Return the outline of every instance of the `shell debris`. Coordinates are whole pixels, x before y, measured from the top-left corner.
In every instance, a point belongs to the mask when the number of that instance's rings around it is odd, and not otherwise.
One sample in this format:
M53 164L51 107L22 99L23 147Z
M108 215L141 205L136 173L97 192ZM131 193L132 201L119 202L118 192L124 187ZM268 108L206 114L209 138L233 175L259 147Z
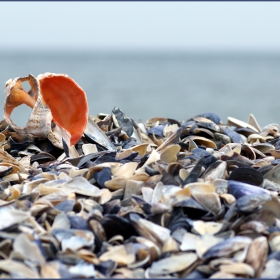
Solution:
M225 124L216 113L199 114L182 121L161 117L155 117L138 123L115 106L109 114L101 113L96 116L88 116L88 106L85 92L72 78L63 74L45 73L36 77L31 75L8 80L5 87L4 119L0 123L0 276L4 278L264 278L278 278L280 265L280 160L280 134L278 124L269 124L262 128L251 113L247 122L229 116ZM10 119L13 108L25 104L32 108L32 113L25 127L19 127ZM28 82L31 88L28 92L23 89L22 82Z

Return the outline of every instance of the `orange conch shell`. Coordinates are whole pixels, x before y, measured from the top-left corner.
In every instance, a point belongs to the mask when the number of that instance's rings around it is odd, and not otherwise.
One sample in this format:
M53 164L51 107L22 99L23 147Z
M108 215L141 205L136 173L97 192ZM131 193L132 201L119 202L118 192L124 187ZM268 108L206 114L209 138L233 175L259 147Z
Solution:
M21 134L30 134L36 137L43 138L48 138L56 147L63 148L62 136L69 146L77 143L86 128L88 116L88 107L86 95L82 88L72 79L68 75L62 74L45 73L37 76L37 78L30 74L28 77L19 77L12 80L11 79L6 82L5 92L6 96L4 107L4 117L8 124L17 132ZM22 104L26 104L33 109L31 114L25 127L20 127L13 123L10 116L14 108ZM30 84L31 88L27 93L23 88L21 83L26 81Z

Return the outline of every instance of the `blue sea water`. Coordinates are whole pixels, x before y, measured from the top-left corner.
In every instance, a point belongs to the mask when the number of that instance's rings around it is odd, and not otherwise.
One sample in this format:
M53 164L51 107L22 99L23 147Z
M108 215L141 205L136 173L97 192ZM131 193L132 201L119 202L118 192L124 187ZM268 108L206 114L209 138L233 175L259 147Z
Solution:
M36 76L44 72L63 73L67 74L72 78L85 90L88 99L90 115L96 115L100 113L111 113L114 106L118 106L126 115L135 119L145 121L153 117L168 117L182 121L204 112L214 112L219 115L225 124L228 116L247 121L250 113L254 115L262 127L270 123L280 123L280 54L250 53L199 53L145 52L141 53L109 52L56 52L52 51L22 52L0 51L0 81L3 90L0 96L0 104L4 104L4 91L5 83L8 79L27 75L30 73ZM32 110L24 105L15 109L12 115L13 121L20 126L25 124ZM28 89L27 85L23 86Z

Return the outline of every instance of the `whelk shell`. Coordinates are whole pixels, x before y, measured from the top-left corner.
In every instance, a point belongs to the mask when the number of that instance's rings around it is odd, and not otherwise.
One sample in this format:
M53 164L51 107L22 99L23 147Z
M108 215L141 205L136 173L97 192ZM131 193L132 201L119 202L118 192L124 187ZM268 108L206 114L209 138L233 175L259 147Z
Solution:
M10 79L6 83L5 91L6 97L4 105L4 117L7 122L14 130L20 134L32 135L41 138L47 138L57 147L62 148L62 136L69 146L76 144L81 137L87 125L88 113L88 107L86 95L82 88L72 79L68 75L62 74L47 73L38 75L36 79L31 73L26 77L18 77L14 79ZM20 127L13 123L10 116L13 110L21 104L25 104L33 109L31 114L25 127ZM31 87L28 93L22 88L22 83L27 81Z

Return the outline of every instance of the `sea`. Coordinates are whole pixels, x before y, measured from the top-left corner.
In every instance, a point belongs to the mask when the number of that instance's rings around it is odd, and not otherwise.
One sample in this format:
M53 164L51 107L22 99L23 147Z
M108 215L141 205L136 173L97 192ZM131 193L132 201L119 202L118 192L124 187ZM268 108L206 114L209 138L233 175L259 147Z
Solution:
M202 113L213 112L219 115L223 123L227 123L227 117L233 117L246 122L250 114L254 115L261 127L273 123L280 124L280 53L228 52L170 52L152 51L148 52L102 51L46 51L24 51L6 50L0 52L0 81L2 89L0 96L0 119L3 114L3 108L5 97L4 90L6 81L13 78L26 76L30 73L36 76L46 72L67 74L83 88L87 96L90 115L96 116L100 113L111 114L112 109L116 106L126 115L137 121L145 121L154 117L164 117L184 121ZM32 109L22 104L12 112L12 119L17 125L25 126ZM24 89L29 90L28 84L24 83Z

